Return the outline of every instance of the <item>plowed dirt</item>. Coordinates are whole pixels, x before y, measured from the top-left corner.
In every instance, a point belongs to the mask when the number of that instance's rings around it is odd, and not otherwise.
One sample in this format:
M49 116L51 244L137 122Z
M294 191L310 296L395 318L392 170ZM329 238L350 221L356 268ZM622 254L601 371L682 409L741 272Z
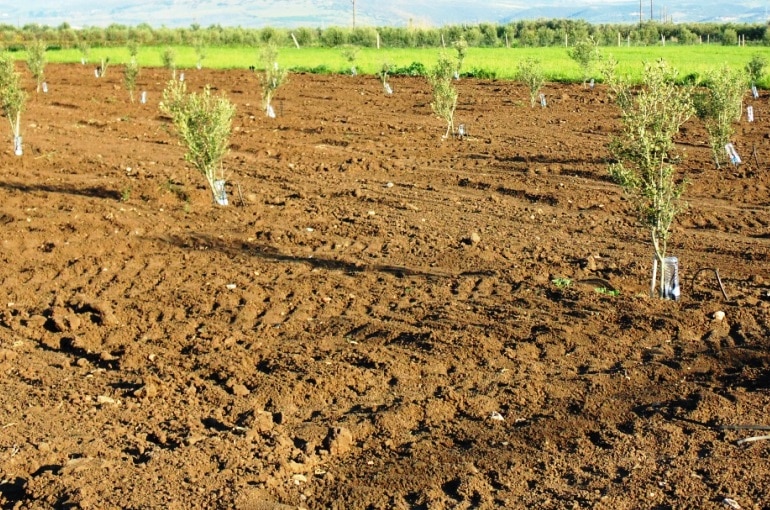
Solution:
M738 123L733 141L745 163L716 169L701 121L690 120L679 137L689 208L676 222L669 252L679 258L682 298L678 302L649 298L652 247L621 190L607 178L608 142L619 126L619 112L600 87L546 84L547 108L530 108L526 88L513 82L460 80L457 117L468 136L442 141L445 126L431 113L429 88L424 78L393 78L390 97L374 77L293 75L277 95L274 120L261 111L258 77L246 71L186 70L190 91L211 84L237 104L231 150L226 160L230 206L215 206L201 176L190 169L158 101L169 72L143 69L137 91L147 91L147 104L129 102L119 66L98 80L89 66L48 65L48 93L32 94L23 118L24 156L15 157L6 123L0 155L0 283L0 503L3 508L447 509L495 507L553 509L723 508L728 497L745 509L770 509L770 441L735 442L767 431L723 427L770 425L770 176L770 109L767 92L746 102L754 107L755 121ZM710 268L718 269L728 297L724 297Z

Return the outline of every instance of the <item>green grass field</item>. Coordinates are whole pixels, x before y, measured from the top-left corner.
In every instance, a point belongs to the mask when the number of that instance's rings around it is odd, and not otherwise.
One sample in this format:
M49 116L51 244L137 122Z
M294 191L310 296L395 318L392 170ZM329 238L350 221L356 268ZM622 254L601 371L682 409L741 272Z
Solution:
M619 63L619 72L637 82L641 77L644 62L663 58L679 71L681 76L692 74L702 75L707 71L727 63L732 67L743 68L753 55L760 54L770 61L770 47L764 46L739 47L735 46L707 45L685 46L670 45L650 47L601 47L602 56L612 55ZM582 81L580 69L569 57L564 47L542 48L469 48L463 67L465 72L477 69L493 72L498 79L513 79L519 61L529 57L539 61L549 81L576 82ZM417 61L427 68L433 67L441 50L433 48L423 49L384 49L362 48L358 54L356 65L360 74L376 74L385 62L397 67L405 67ZM350 65L338 48L292 48L280 48L279 62L283 67L308 70L324 67L329 72L337 73L348 72ZM203 63L204 67L222 69L260 67L259 49L248 47L213 47L207 49L207 55ZM109 57L111 65L121 65L129 60L128 48L123 47L92 49L89 58L90 62L99 62L102 57ZM144 47L139 50L139 65L143 67L162 67L161 55L166 47ZM48 61L58 63L78 63L82 55L75 49L48 51ZM177 53L177 67L181 69L194 67L197 60L193 47L174 47ZM770 89L770 78L766 76L757 86ZM24 52L19 52L18 58L25 58ZM446 49L450 54L454 55L454 50Z

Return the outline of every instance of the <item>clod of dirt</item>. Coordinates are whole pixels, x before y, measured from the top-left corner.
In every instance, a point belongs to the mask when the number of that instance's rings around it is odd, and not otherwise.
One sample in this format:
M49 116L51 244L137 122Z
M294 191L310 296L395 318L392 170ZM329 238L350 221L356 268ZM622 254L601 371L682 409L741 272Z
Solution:
M328 434L324 441L324 444L327 450L333 455L342 455L347 453L351 450L353 442L353 437L351 431L345 427L335 427L330 429Z

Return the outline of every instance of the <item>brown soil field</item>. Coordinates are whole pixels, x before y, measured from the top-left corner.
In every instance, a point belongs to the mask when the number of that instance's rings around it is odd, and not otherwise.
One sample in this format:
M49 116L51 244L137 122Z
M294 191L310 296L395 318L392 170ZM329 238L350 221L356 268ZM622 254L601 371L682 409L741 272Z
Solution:
M619 113L601 86L546 84L547 108L530 108L527 89L514 82L460 79L456 121L465 125L467 137L441 140L446 127L430 110L430 90L425 79L394 77L389 97L375 77L292 75L275 99L276 119L263 115L258 77L247 71L186 70L190 91L211 83L237 105L230 152L227 156L229 207L214 205L203 178L184 162L184 151L157 105L169 73L162 69L143 69L137 91L147 90L147 104L129 102L119 65L97 80L90 66L48 65L48 93L31 93L23 119L24 156L15 157L7 122L0 151L0 283L0 507L11 509L75 508L90 509L434 509L507 508L550 509L723 509L733 500L742 509L770 509L770 441L739 442L770 426L770 109L768 92L745 100L754 107L755 121L738 123L733 141L745 163L716 169L701 120L689 120L678 139L689 207L675 222L669 253L679 257L682 297L678 302L649 297L652 247L627 198L608 176L608 142L619 127ZM727 296L720 291L713 269L718 269ZM25 70L25 89L35 90ZM552 283L569 277L570 287Z

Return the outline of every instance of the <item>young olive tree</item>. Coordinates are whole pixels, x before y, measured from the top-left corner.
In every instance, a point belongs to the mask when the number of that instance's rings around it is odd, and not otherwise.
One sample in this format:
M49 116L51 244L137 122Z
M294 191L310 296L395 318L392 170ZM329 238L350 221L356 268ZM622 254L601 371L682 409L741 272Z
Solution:
M263 107L268 116L273 116L272 101L276 92L285 82L287 78L287 70L280 67L278 63L278 52L277 48L274 44L270 43L261 51L261 59L264 66L264 70L260 76L260 81L263 91Z
M453 46L456 51L457 64L455 72L455 76L458 77L462 69L465 57L467 56L468 42L462 37L453 43Z
M384 62L378 75L382 84L384 91L388 94L392 94L392 89L389 83L389 74L391 71L393 66L389 62Z
M17 156L22 156L21 136L20 127L21 114L25 104L26 99L26 95L21 86L21 82L19 74L15 71L15 64L13 59L7 52L0 55L0 106L3 114L9 121L14 138L14 149Z
M132 58L126 65L124 69L124 82L125 86L129 93L131 103L134 103L134 93L136 86L136 80L138 76L139 72L139 67L135 58Z
M665 284L666 280L664 261L672 223L675 217L685 206L679 201L684 189L683 181L677 179L674 165L677 155L674 139L681 127L695 113L690 90L676 85L677 71L669 67L662 59L654 63L645 63L642 88L632 94L625 80L611 76L609 82L613 84L616 100L621 112L622 133L611 142L610 151L617 161L609 167L610 174L629 196L636 207L642 224L649 229L656 262L654 268L661 266L658 296L666 296ZM652 292L655 287L655 269L653 269Z
M227 151L235 111L235 107L224 95L218 96L212 95L209 85L200 93L187 93L185 82L175 80L171 80L164 89L160 106L161 111L170 117L180 139L187 149L185 159L205 177L216 203L227 205L224 189L225 177L221 162Z
M351 74L356 75L357 73L355 64L358 56L359 51L359 47L352 45L344 45L341 52L343 57L347 60L350 65Z
M531 107L534 107L541 88L545 81L545 75L538 61L531 58L527 58L519 63L516 75L517 80L521 82L527 86L530 94Z
M27 66L36 82L36 92L39 93L44 79L44 72L46 64L46 53L47 47L45 42L40 39L33 41L27 50Z
M207 49L205 40L203 36L199 36L194 39L193 44L196 55L197 60L196 65L197 69L202 69L203 65L203 61L207 55Z
M136 60L137 59L140 46L138 41L135 39L131 39L127 42L127 46L129 53L129 54L132 60Z
M597 44L593 38L584 38L577 42L573 47L568 50L569 57L575 61L580 66L583 76L583 86L585 87L587 81L591 78L591 74L593 70L594 64L601 60L601 56Z
M445 121L447 125L447 130L443 138L447 138L454 133L454 124L453 120L457 102L458 95L457 91L452 82L456 69L455 65L451 59L442 53L439 57L435 66L428 74L428 80L432 88L433 94L433 100L431 104L431 108L437 116Z
M748 75L749 80L752 85L755 85L764 77L765 71L768 65L768 60L762 55L757 53L753 55L750 61L746 64L745 69Z
M86 39L82 39L78 44L78 49L81 54L81 62L84 66L88 61L90 54L90 46Z
M162 63L165 68L171 70L172 74L172 79L175 80L176 78L176 51L170 47L166 47L161 56Z
M704 121L716 166L720 168L721 163L729 160L725 147L729 143L734 131L733 124L739 120L742 114L743 98L747 88L747 79L740 70L733 70L725 63L720 69L710 71L707 75L704 85L695 96L696 114Z

